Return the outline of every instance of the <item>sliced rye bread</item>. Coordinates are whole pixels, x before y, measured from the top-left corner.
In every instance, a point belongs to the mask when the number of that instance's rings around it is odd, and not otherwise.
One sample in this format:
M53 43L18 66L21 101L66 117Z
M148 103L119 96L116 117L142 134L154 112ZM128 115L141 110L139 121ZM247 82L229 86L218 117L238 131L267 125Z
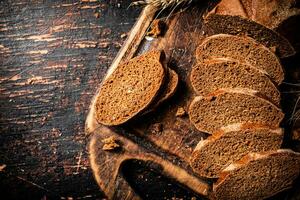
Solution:
M231 89L228 88L224 89L220 89L209 95L204 97L200 96L195 97L191 103L189 107L189 116L190 120L195 127L200 131L205 132L211 134L215 132L222 127L225 126L236 123L244 123L242 122L255 123L265 125L270 127L277 128L281 122L284 116L283 112L276 106L270 102L264 99L260 94L255 91L247 89Z
M149 105L148 110L142 113L142 115L147 114L153 111L162 103L168 99L173 96L176 91L178 85L179 77L178 79L178 74L173 70L169 68L167 68L167 76L164 84L162 87L160 92L155 99L151 105Z
M242 157L251 152L261 152L279 149L282 143L283 139L283 129L280 128L272 129L268 127L249 123L241 123L237 124L234 124L223 127L205 140L200 141L194 150L190 160L190 163L194 171L198 174L203 177L212 178L219 178L219 173L232 163L241 159Z
M266 96L266 99L278 106L280 105L280 92L269 78L268 76L257 69L248 64L240 62L240 61L228 58L216 58L206 62L198 64L192 67L190 78L191 84L193 88L198 95L204 96L220 88L248 88L257 91Z
M237 36L225 34L218 34L206 38L196 49L196 57L199 62L202 62L216 58L220 58L224 57L227 58L231 58L247 63L256 68L264 72L275 82L279 84L283 81L284 77L284 72L279 60L274 53L264 46L258 43L251 38L244 36Z
M248 19L243 18L239 16L223 15L213 14L209 14L205 19L205 28L209 31L211 35L225 33L223 34L241 35L245 35L250 37L254 39L258 42L269 48L275 49L276 54L281 58L287 57L291 56L295 54L295 50L294 49L287 39L280 35L276 32L270 29L269 29L262 25Z
M164 82L165 75L165 71L164 67L161 63L162 53L159 51L152 51L136 57L126 62L120 64L112 73L108 78L106 78L101 87L95 105L95 115L97 122L106 125L119 125L129 120L148 107L155 98Z
M265 26L271 29L275 29L282 23L289 18L300 14L300 9L296 7L296 3L295 0L271 0L273 1L267 0L222 0L218 4L209 14L231 15L236 16L240 16L249 19Z
M173 70L169 68L168 67L168 72L169 76L168 79L168 83L167 83L165 88L164 88L162 93L158 96L158 100L156 105L160 105L159 104L173 96L176 91L178 84L179 78L177 73ZM156 107L155 105L154 107Z
M281 150L259 153L250 153L237 162L230 165L220 174L220 177L213 187L213 192L216 199L224 200L235 199L255 200L264 199L272 196L291 187L295 179L299 177L300 169L300 154L286 149L279 149Z

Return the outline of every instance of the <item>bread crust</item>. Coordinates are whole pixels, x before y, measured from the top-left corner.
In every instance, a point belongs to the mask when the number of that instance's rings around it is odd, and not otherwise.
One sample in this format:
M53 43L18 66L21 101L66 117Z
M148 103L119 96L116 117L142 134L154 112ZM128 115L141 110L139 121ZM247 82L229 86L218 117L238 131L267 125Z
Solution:
M284 116L281 110L276 106L262 97L255 91L248 89L228 89L221 89L217 90L210 94L206 96L198 96L194 98L189 107L189 118L192 123L199 131L206 132L210 134L214 133L216 131L222 127L234 123L240 123L246 121L250 122L269 126L273 128L277 128L281 122Z
M253 39L249 37L245 36L238 36L227 34L215 34L217 35L210 36L204 39L201 44L197 47L196 52L196 57L199 63L210 61L217 58L227 58L237 60L242 63L245 63L254 67L261 72L266 74L275 82L279 85L283 81L284 77L284 72L279 60L274 53L270 51L267 47L258 43Z
M276 32L260 24L248 19L243 18L239 16L213 14L205 17L205 26L208 31L210 35L220 34L222 33L227 34L248 36L252 38L259 43L269 48L275 49L275 53L281 58L292 56L296 53L295 49L293 47L287 39Z
M220 175L220 177L213 186L213 190L214 196L218 199L228 199L230 195L230 199L265 199L291 187L293 181L299 176L300 170L300 153L294 152L288 149L278 149L280 150L257 153L250 153L238 161L228 166ZM231 184L239 184L232 188L230 186ZM239 183L235 182L239 180ZM243 187L247 185L247 188Z
M154 104L150 106L154 109L162 103L168 99L173 96L176 91L178 84L179 79L178 75L175 71L170 68L167 69L168 73L168 76L166 80L165 86L163 86L162 90L158 96L157 97L155 102L152 103Z
M208 15L213 14L227 15L240 16L252 20L265 26L271 29L276 29L282 23L289 18L296 15L300 15L300 9L295 7L295 0L275 0L271 1L267 0L223 0L217 4L215 8L210 11Z
M250 65L231 58L215 58L202 63L198 63L192 67L190 78L191 84L195 92L199 95L204 96L218 89L223 88L248 88L257 91L266 97L266 99L278 106L280 105L280 92L274 84L264 72Z
M233 124L223 127L214 133L209 137L205 140L199 142L194 150L190 160L190 163L194 171L201 176L208 178L219 178L219 173L232 163L240 159L248 153L253 152L267 151L279 149L281 145L283 138L283 129L279 128L275 129L271 129L270 127L259 124L245 123L236 123L238 124Z

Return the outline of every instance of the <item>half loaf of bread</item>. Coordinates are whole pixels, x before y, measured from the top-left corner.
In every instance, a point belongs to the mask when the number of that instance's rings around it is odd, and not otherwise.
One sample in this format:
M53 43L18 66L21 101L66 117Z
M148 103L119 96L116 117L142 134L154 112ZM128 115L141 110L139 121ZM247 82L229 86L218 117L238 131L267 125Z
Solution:
M219 178L219 173L232 163L241 159L242 157L251 152L261 152L266 151L275 150L279 149L282 143L283 137L283 129L280 128L274 129L264 126L254 124L244 123L240 123L238 124L234 124L223 127L205 140L200 141L194 150L190 160L190 163L194 171L201 176L209 178Z
M258 43L251 38L244 36L237 36L225 34L218 34L206 38L196 50L196 57L199 62L203 62L204 61L222 57L231 58L238 60L241 62L245 62L267 74L273 81L279 84L283 81L284 77L284 73L281 65L278 59L274 53L264 46Z
M235 199L252 200L258 200L270 197L282 191L291 187L294 180L299 176L300 170L300 153L296 153L290 150L285 150L281 149L281 150L259 153L251 153L242 158L241 160L228 166L220 175L220 177L213 187L214 194L216 199L225 200Z
M225 126L236 123L244 123L242 122L255 123L265 125L271 127L278 127L284 116L281 110L276 106L270 102L259 96L260 94L252 90L240 89L221 89L209 95L204 97L200 96L194 98L189 107L189 116L190 120L198 130L212 134L222 127Z
M192 68L190 79L193 88L198 95L204 96L220 88L248 88L257 91L266 96L266 98L277 106L281 105L280 104L280 92L276 87L270 80L268 76L250 65L239 61L227 58L217 58L203 63L199 63Z
M223 0L208 14L232 15L236 15L245 18L249 19L265 26L271 29L275 29L282 23L289 18L300 14L300 9L296 7L296 0L271 0L273 1L267 0Z
M160 63L162 55L160 51L152 51L136 57L126 62L119 65L108 78L106 78L101 87L98 94L95 105L95 115L97 122L106 125L119 125L131 119L150 105L157 95L164 82L165 74L164 66Z
M280 57L286 57L294 55L295 51L287 39L280 35L276 32L270 29L269 29L262 25L248 19L243 18L239 16L223 15L213 14L209 14L205 19L205 24L208 30L210 30L211 34L218 34L222 33L236 35L246 35L254 39L258 42L269 48L273 48L276 50L276 54ZM225 45L221 47L226 47Z

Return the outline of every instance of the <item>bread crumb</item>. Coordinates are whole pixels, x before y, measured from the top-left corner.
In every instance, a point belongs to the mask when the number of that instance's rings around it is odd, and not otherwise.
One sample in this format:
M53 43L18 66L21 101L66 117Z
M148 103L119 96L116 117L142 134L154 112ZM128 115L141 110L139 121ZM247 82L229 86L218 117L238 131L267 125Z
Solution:
M292 134L292 138L293 140L297 140L300 141L300 128L299 128L295 130L293 130Z
M111 136L111 137L103 139L102 141L104 144L102 148L103 150L108 151L114 150L120 147L120 146L117 142L116 138L113 136Z
M124 34L120 34L122 35L119 37L124 38L128 35L126 33L122 33Z
M163 31L165 27L165 26L164 22L159 19L157 19L153 21L151 27L151 29L148 33L147 31L147 36L152 36L150 37L157 38L159 36L163 35Z
M181 117L185 115L186 113L186 112L183 107L179 107L177 110L176 114L174 115L177 117Z
M151 133L156 133L154 134L161 133L163 130L163 124L161 123L156 123L152 125L151 125L150 129Z

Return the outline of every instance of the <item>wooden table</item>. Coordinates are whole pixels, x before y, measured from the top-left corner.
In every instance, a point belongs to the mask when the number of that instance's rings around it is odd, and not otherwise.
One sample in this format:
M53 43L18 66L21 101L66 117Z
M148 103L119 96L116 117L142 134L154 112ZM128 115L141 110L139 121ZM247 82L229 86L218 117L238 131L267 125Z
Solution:
M0 199L5 196L9 199L47 199L51 198L70 199L101 199L103 195L95 182L89 165L84 124L90 102L107 69L126 38L126 34L131 28L140 12L139 8L128 8L131 0L97 0L43 1L8 0L0 2L0 135Z

